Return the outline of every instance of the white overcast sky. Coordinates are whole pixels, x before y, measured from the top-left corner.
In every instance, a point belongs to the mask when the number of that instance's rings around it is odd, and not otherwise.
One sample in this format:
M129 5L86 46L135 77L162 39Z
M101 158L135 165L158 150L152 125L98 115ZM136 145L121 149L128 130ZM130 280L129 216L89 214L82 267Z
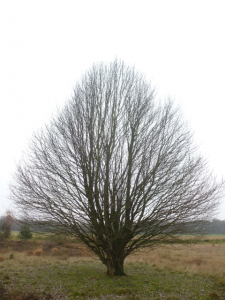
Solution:
M159 98L170 96L181 106L184 116L195 133L195 140L202 154L208 159L210 168L220 178L225 177L225 0L210 0L104 0L53 0L23 0L0 0L0 147L0 216L10 207L8 185L14 172L16 163L26 149L29 139L33 132L47 123L58 107L62 107L67 99L71 96L73 87L83 72L95 63L112 61L116 57L123 60L128 64L134 65L156 86ZM218 219L225 219L225 200L219 208Z

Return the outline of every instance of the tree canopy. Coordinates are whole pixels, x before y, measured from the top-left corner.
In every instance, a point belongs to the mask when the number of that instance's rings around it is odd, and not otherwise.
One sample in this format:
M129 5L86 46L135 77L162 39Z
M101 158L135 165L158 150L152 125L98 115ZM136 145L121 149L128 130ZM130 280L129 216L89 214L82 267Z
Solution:
M39 225L48 226L48 230L76 236L98 255L101 260L107 267L107 274L124 275L124 259L134 251L145 246L152 247L163 241L182 234L198 234L200 229L195 223L210 220L216 210L221 188L207 168L205 161L197 152L192 140L192 135L180 112L169 98L162 103L157 102L154 90L141 73L120 61L116 60L110 64L95 65L85 73L80 82L75 86L73 97L42 130L34 134L27 153L18 165L14 180L11 185L12 197L20 217L24 216L27 222L32 221Z

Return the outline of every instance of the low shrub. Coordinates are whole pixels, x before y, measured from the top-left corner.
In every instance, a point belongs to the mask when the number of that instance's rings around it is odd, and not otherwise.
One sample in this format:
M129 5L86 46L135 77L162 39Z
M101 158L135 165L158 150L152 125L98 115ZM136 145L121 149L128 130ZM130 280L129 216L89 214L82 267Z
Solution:
M53 253L58 252L58 248L54 248L56 247L52 248L51 250Z
M53 242L45 242L42 247L43 252L49 252L53 249L51 248L54 248L56 244Z
M9 259L13 259L14 258L14 254L10 254L9 257Z
M19 234L18 237L26 241L27 240L31 239L32 237L33 236L31 231L28 225L27 226L26 224L22 226Z
M43 253L42 249L37 249L32 253L37 256L41 256Z

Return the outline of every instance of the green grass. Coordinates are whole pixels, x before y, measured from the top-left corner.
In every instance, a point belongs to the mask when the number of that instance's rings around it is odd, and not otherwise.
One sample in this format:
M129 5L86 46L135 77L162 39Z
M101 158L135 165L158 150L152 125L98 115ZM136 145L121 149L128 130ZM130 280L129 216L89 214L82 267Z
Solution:
M43 300L56 299L69 300L76 299L80 300L85 299L110 299L139 300L143 299L154 300L186 300L190 299L203 300L213 300L225 299L225 273L213 276L176 271L172 269L163 268L159 269L148 263L128 262L125 263L125 270L128 275L127 277L110 277L106 276L106 268L99 261L91 260L87 261L71 257L66 260L60 260L64 257L43 256L39 257L31 256L26 256L25 253L14 252L12 247L8 247L6 251L1 254L6 259L0 262L0 300L9 299L37 299ZM218 248L208 244L220 244L225 242L225 236L218 237L220 236L208 236L201 241L203 248L207 247L214 251ZM1 294L4 288L13 295L17 295L13 298L1 298ZM21 298L21 294L26 295L32 293L38 297ZM60 235L55 243L59 245L65 241L65 237L62 241ZM36 234L34 240L43 240L44 236ZM13 236L19 233L13 232ZM12 259L8 258L13 254ZM67 241L71 243L71 238Z
M165 269L159 270L150 265L125 263L125 270L129 275L125 277L112 277L106 276L105 267L97 261L90 262L74 261L45 260L36 258L27 262L16 262L16 254L14 260L6 260L0 264L0 285L5 286L8 290L13 291L18 290L37 293L44 299L44 295L49 294L53 295L54 299L124 299L128 300L149 299L181 300L190 299L195 299L200 300L211 299L210 294L221 295L225 293L225 288L224 281L218 281L214 278L209 278L193 274L177 272Z
M65 235L55 235L50 233L32 232L32 236L33 234L31 241L53 241L58 243L59 244L64 244L67 242L79 243L81 242L77 239L73 237L65 237ZM19 238L19 231L11 231L11 235L10 236L7 240L21 240L21 238Z
M19 240L18 235L19 235L19 231L11 231L11 234L9 238L7 239L10 240Z
M164 242L162 242L162 245L167 244L182 244L186 245L197 244L209 244L214 245L221 244L225 244L225 235L220 235L216 234L218 235L208 235L201 239L197 240L195 239L191 236L183 236L185 237L178 241L172 241L169 243L168 241ZM62 245L66 243L79 243L81 242L77 239L73 237L66 237L63 235L54 235L50 233L40 233L34 232L31 241L50 241L54 242L58 245ZM9 240L22 240L17 236L19 235L19 231L12 231L11 234L10 238L7 239Z

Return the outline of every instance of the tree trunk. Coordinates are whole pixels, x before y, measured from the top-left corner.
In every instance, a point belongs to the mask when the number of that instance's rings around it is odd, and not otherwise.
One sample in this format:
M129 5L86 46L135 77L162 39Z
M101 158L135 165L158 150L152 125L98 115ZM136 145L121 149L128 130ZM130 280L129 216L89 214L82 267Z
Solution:
M107 275L123 276L127 276L126 275L124 271L124 259L119 259L111 260L113 259L108 259L106 263L107 269Z

